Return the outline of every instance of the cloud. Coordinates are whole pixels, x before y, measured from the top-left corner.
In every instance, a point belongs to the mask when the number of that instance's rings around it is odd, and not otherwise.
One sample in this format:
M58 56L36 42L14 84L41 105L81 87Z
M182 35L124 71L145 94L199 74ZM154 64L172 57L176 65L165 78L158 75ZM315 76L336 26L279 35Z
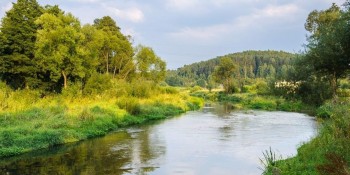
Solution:
M200 3L201 2L199 0L168 0L166 4L168 8L175 9L173 8L180 10L185 10L190 9L199 5ZM205 3L206 2L202 2L201 3Z
M296 13L298 13L298 7L292 3L287 5L275 6L268 6L262 9L256 9L251 13L247 15L243 16L237 17L231 21L225 23L219 24L215 24L207 26L201 27L186 27L179 30L180 31L170 33L169 35L174 38L180 38L188 40L188 39L203 40L208 41L222 38L229 34L240 35L240 33L245 33L245 30L249 28L266 27L268 23L274 22L283 23L283 22L292 20Z
M135 7L128 8L124 9L120 9L113 7L106 7L112 14L121 19L129 21L136 23L141 22L144 20L144 14L139 8Z
M104 1L102 0L71 0L73 1L85 3L94 3Z
M262 9L258 9L249 15L245 16L242 16L236 19L236 26L242 28L250 26L258 23L261 24L268 23L272 21L275 22L280 22L289 21L293 19L298 12L299 11L298 7L294 4L286 4L288 5L274 6L270 5Z

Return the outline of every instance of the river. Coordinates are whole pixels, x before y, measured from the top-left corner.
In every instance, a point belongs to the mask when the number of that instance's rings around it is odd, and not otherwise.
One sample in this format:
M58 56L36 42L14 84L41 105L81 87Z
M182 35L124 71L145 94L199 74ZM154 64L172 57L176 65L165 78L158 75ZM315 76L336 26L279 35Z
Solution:
M277 155L281 155L285 158L289 156L295 155L297 146L301 143L309 140L317 131L317 124L313 118L303 114L286 112L246 111L232 111L228 106L217 105L212 107L206 107L201 111L189 112L183 115L169 119L117 131L103 137L33 152L16 157L0 160L0 174L15 175L66 175L123 174L188 175L240 175L261 174L259 158L263 157L262 152L271 148L275 151Z

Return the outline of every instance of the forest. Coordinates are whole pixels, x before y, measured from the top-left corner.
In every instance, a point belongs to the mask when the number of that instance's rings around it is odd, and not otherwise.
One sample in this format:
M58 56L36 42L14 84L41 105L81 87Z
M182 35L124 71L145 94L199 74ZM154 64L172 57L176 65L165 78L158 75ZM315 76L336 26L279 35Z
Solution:
M205 87L213 79L212 74L214 71L215 67L219 65L220 60L225 57L231 58L236 67L234 78L239 79L255 79L259 78L266 79L271 78L275 79L282 80L286 79L288 72L293 68L292 63L293 59L297 57L297 54L293 54L281 51L274 51L245 51L243 52L230 54L205 61L184 66L175 70L169 70L166 77L166 81L168 85L175 86L198 86Z
M156 83L163 80L165 76L166 64L161 58L156 55L152 48L140 45L134 48L131 42L132 38L121 33L120 29L115 21L110 16L105 16L99 19L95 19L93 24L81 25L79 20L70 13L63 12L58 6L48 6L42 7L34 0L19 0L7 14L2 20L0 39L0 77L5 83L14 89L39 89L43 92L54 92L59 93L71 84L81 84L82 88L92 86L94 81L88 81L92 78L98 79L101 75L107 75L112 78L130 81L134 79L142 79L147 81L151 81Z

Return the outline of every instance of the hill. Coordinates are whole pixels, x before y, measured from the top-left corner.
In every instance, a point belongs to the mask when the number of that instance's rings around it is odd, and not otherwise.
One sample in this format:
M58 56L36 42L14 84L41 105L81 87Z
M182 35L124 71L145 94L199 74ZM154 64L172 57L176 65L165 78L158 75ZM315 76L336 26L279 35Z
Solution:
M211 74L219 63L221 58L228 57L232 59L238 68L235 77L239 78L252 79L261 78L265 79L267 78L284 79L289 71L292 67L291 65L292 61L297 55L297 54L290 53L282 51L274 51L270 50L266 51L260 51L248 50L250 51L239 52L217 57L206 61L203 61L184 66L175 70L169 70L166 79L166 83L172 86L196 86L194 85L204 86L210 79Z

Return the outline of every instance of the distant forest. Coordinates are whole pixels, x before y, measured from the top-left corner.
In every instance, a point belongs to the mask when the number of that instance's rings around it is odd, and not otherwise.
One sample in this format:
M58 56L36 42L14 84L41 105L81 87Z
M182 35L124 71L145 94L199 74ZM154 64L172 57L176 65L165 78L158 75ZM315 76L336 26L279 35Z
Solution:
M266 51L257 51L251 50L242 52L229 54L224 56L220 56L209 60L191 64L190 65L186 65L176 70L169 70L166 79L166 84L173 86L200 86L205 87L211 80L211 76L214 71L216 66L218 66L221 58L226 57L231 58L236 66L236 72L234 77L238 79L254 79L259 78L268 79L283 80L287 78L288 74L293 68L292 63L293 59L297 57L297 54L294 54L282 51L274 51L270 50Z

